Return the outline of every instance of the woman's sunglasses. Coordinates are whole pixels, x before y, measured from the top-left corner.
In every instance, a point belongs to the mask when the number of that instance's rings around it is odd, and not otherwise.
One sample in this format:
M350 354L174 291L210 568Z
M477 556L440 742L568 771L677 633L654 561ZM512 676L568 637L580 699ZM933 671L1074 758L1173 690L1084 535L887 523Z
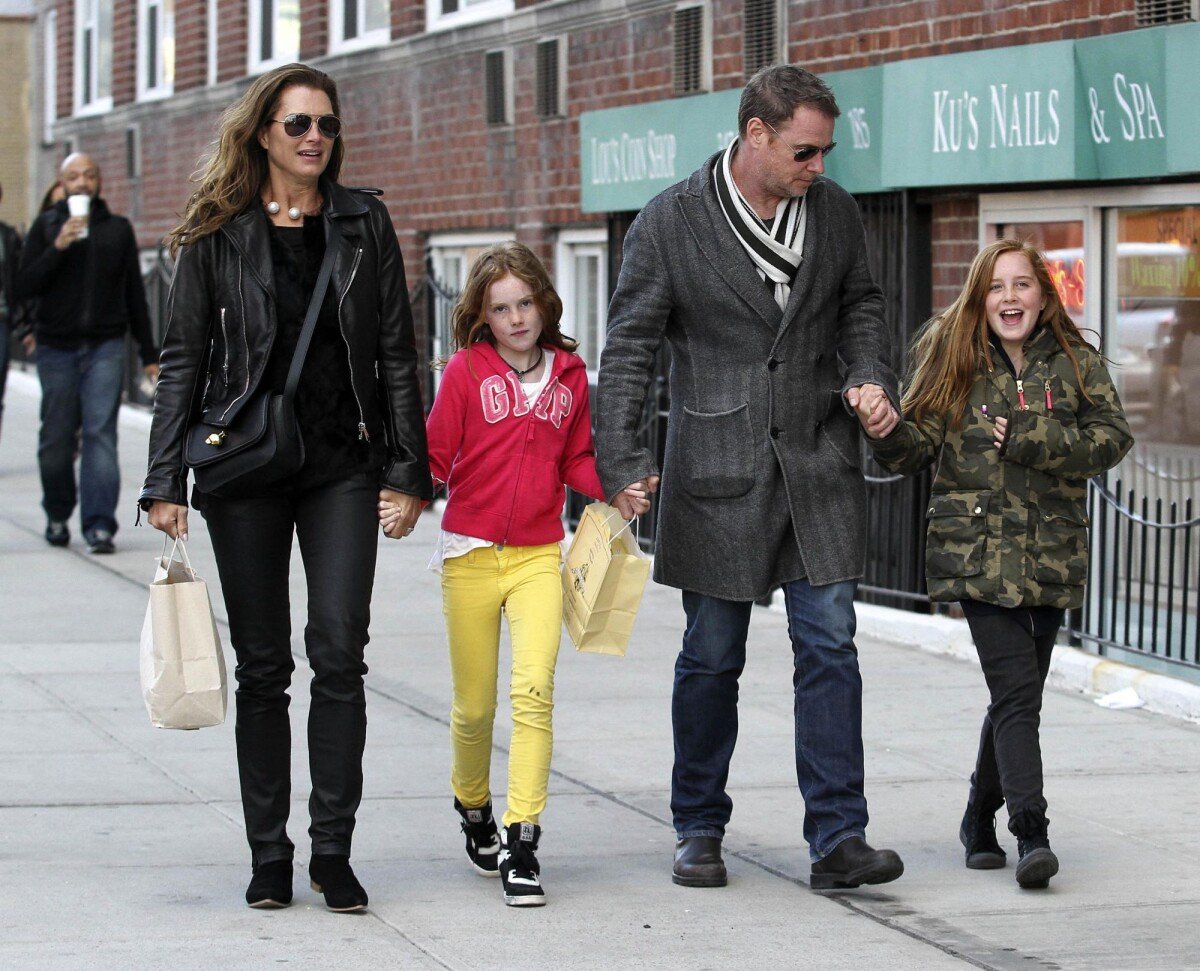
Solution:
M286 134L294 138L300 138L307 134L315 120L319 132L322 136L332 139L339 137L342 128L342 124L339 118L333 115L326 115L314 116L304 113L292 113L281 119L270 119L282 125Z

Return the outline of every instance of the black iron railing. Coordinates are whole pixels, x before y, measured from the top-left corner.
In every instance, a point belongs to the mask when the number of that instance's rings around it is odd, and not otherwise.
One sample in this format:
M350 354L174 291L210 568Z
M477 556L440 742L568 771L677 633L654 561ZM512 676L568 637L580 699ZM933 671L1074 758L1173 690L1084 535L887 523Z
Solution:
M1200 670L1200 624L1196 623L1200 596L1200 520L1194 509L1196 457L1183 455L1146 459L1143 454L1128 459L1123 471L1140 481L1141 489L1118 477L1111 488L1101 479L1092 481L1089 498L1092 546L1089 585L1083 609L1072 613L1069 630L1073 638L1101 654L1139 654L1168 664Z

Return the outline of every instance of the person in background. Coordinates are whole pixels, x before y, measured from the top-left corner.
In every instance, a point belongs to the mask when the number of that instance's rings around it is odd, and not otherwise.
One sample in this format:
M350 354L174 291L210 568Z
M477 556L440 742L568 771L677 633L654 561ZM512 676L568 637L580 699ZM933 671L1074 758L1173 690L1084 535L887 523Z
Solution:
M296 391L295 414L304 445L304 465L294 474L260 489L218 496L195 489L191 500L205 518L215 554L237 663L236 742L243 811L253 871L244 899L253 908L283 907L292 901L294 845L287 833L291 788L291 736L288 693L293 673L289 579L293 540L298 541L308 587L304 645L313 673L308 717L310 882L332 912L365 910L369 898L349 863L362 786L366 732L365 658L378 544L377 500L381 487L398 509L396 536L408 534L431 491L412 317L398 241L388 211L371 190L347 190L338 181L345 153L337 87L331 76L301 64L289 64L260 75L221 117L215 148L171 240L177 261L150 439L149 468L140 501L152 525L173 537L188 536L184 437L193 422L228 423L259 389L282 393L327 247L335 247L333 268Z
M11 343L14 336L20 337L24 323L26 302L18 298L15 283L21 256L22 240L16 229L0 220L0 423L3 417L3 404L9 361ZM3 197L3 189L0 185L0 201Z
M929 321L914 341L909 381L902 402L904 421L884 437L869 441L879 462L889 471L911 474L938 463L928 510L926 566L928 592L933 601L958 601L969 623L991 699L983 724L968 800L959 831L968 869L1004 868L1006 856L995 835L995 813L1007 803L1009 829L1018 839L1017 883L1023 888L1045 888L1060 866L1049 844L1039 731L1043 687L1065 610L1082 606L1088 563L1087 480L1115 466L1134 444L1119 397L1101 354L1087 342L1063 307L1040 253L1029 244L1007 239L988 244L973 260L960 295L949 308Z
M68 521L78 501L83 535L91 554L113 553L120 483L117 450L117 421L125 368L125 337L130 332L138 345L145 375L153 381L158 375L158 349L154 342L142 280L136 236L129 220L110 212L101 195L101 172L91 156L74 152L63 161L58 178L66 196L79 198L88 215L71 215L66 199L56 202L36 220L25 242L17 287L21 295L38 300L33 336L37 349L37 370L42 389L38 458L47 523L44 536L50 546L67 546L70 540ZM80 465L77 485L74 466L78 434Z

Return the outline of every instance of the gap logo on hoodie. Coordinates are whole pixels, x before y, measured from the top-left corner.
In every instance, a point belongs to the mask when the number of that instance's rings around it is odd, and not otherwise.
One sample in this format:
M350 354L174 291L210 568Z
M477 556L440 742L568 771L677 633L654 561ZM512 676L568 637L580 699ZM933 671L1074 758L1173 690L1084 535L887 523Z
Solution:
M556 428L560 428L564 418L570 415L573 403L573 393L555 378L532 406L528 401L517 376L510 372L503 376L493 374L485 378L480 384L479 389L484 418L490 424L495 424L510 416L523 417L532 409L536 418L550 421Z

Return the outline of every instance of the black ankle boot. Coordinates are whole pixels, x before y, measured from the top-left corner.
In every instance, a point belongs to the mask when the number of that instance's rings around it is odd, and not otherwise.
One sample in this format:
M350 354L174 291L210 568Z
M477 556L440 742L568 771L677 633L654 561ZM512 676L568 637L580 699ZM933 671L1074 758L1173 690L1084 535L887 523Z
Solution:
M368 903L368 896L351 869L348 856L338 855L312 855L309 869L311 886L314 891L323 894L328 909L335 912L352 912L365 910Z
M1050 847L1048 839L1048 822L1043 811L1025 810L1011 816L1008 827L1018 839L1019 860L1014 876L1022 889L1043 889L1048 887L1050 878L1056 875L1059 869L1059 861Z
M262 909L275 909L289 906L293 898L292 882L293 874L293 865L291 860L276 860L255 867L252 878L245 895L248 905L253 908Z
M972 802L968 802L959 831L959 838L965 849L965 866L970 869L994 869L1003 868L1006 864L1006 853L997 841L995 830L996 823L994 814L982 814Z
M490 801L478 809L466 809L456 797L453 806L461 818L461 829L466 839L466 852L475 870L484 877L499 877L499 861L500 843L498 831L492 812L492 806Z

